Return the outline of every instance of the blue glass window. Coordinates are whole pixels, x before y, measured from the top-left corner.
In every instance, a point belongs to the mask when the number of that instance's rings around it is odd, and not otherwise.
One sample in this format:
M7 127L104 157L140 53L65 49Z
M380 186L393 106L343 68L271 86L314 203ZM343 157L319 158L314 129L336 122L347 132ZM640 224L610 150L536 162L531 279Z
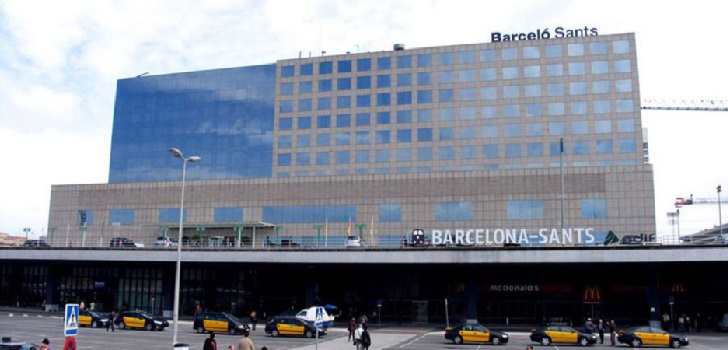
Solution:
M482 134L483 138L493 138L498 137L498 126L496 125L486 125L482 126Z
M503 89L503 93L505 98L519 98L520 96L520 90L519 86L504 86Z
M372 66L370 58L363 58L357 60L357 71L361 72L364 71L370 71Z
M341 60L337 62L337 72L342 73L347 72L351 72L351 60Z
M536 103L538 104L527 104L526 107L526 116L531 117L541 116L542 114L542 109L541 104Z
M299 93L309 93L313 91L313 82L311 81L301 81L303 82L299 82Z
M526 125L526 136L542 136L543 132L543 124L541 123L530 123Z
M541 95L541 85L539 84L530 84L524 86L524 93L525 97L540 97Z
M312 206L309 205L305 206L264 206L262 212L262 220L267 222L290 223L320 223L324 222L335 223L346 223L350 221L357 222L357 207L354 205L330 205Z
M460 90L460 101L474 101L478 99L478 90L475 88L464 88Z
M593 55L607 54L608 53L607 49L607 45L606 42L591 42L593 43L589 43L590 53Z
M417 75L417 84L420 85L431 85L432 83L431 73L429 72L418 72Z
M280 101L279 112L282 113L288 113L293 112L293 102L290 100L282 100Z
M412 103L412 92L408 91L403 91L405 92L398 92L397 95L397 104L400 105L407 105Z
M520 124L505 124L504 127L504 136L507 137L519 137L520 135Z
M319 99L318 97L317 110L327 110L331 109L331 98L329 97L320 97Z
M278 156L278 163L277 161L278 166L290 166L291 164L291 160L292 158L291 153L279 153Z
M579 75L584 75L585 73L585 66L584 62L571 62L569 63L568 64L569 74L570 76Z
M459 53L459 62L462 64L472 63L475 62L475 52L471 51L463 51Z
M439 140L454 140L455 138L455 128L451 128L447 127L449 128L440 128L439 131Z
M585 95L587 91L586 84L586 82L580 82L576 81L578 82L570 82L569 85L570 91L570 95Z
M633 119L619 119L617 122L617 131L621 133L626 132L634 132L635 130L635 120Z
M335 156L336 158L336 164L349 164L350 162L350 151L337 151Z
M299 135L301 134L297 135L297 147L301 148L310 147L311 145L311 135Z
M563 83L548 83L547 86L548 96L552 97L563 96L564 96L564 87Z
M396 149L396 161L401 162L407 162L412 160L412 149L410 148L400 148Z
M438 93L439 98L439 102L453 102L454 100L454 90L452 89L440 89Z
M540 58L540 48L537 46L527 46L522 49L524 59L536 59Z
M351 96L337 96L337 108L342 109L347 108L351 108Z
M611 113L611 108L610 101L608 100L598 100L593 102L594 106L594 113L597 114L606 114Z
M497 72L495 68L486 68L480 70L480 79L483 81L493 81L497 79Z
M620 153L632 153L636 152L636 144L635 139L619 139L620 149Z
M521 149L521 145L519 144L506 144L505 147L505 157L508 158L521 158L522 156Z
M503 79L518 79L519 77L519 67L504 67L502 70L503 75Z
M375 137L377 145L378 144L386 144L390 143L390 131L388 130L379 130L375 132Z
M180 220L180 208L162 208L158 210L159 218L159 223L178 223ZM187 209L184 209L183 216L183 221L186 222L187 220Z
M463 120L472 120L476 119L477 113L477 108L475 107L471 107L463 106L465 107L460 107L460 119Z
M434 120L434 116L432 110L430 109L418 109L417 117L417 121L421 123L424 122L430 122Z
M313 64L311 63L307 63L309 64L302 64L300 67L300 74L305 76L306 75L312 75L313 73Z
M509 200L507 206L507 217L511 220L523 220L544 219L544 205L542 200Z
M614 61L614 71L617 73L627 73L631 72L631 65L630 60L616 60L618 61Z
M613 152L613 140L611 139L597 139L596 144L596 153L599 154L612 154Z
M368 113L358 113L356 116L356 125L359 126L363 126L370 125L371 123L371 115Z
M351 134L348 132L340 132L336 134L336 145L340 146L349 145L351 142Z
M337 117L336 126L339 128L346 127L350 127L351 125L351 115L349 114L338 114Z
M504 113L505 117L511 118L515 118L520 117L520 105L514 104L516 105L505 105L504 108Z
M331 74L333 71L333 62L331 61L324 61L319 63L319 74Z
M318 116L317 117L317 128L319 129L326 128L330 128L331 126L331 116L329 115L320 115Z
M421 90L417 91L417 102L420 103L432 103L433 101L433 97L432 90Z
M410 129L401 129L396 131L396 138L398 143L408 143L412 142L412 130Z
M333 86L332 81L331 79L321 79L323 80L319 80L318 87L319 87L319 91L332 91Z
M109 222L113 225L117 223L122 226L129 226L135 224L135 211L132 209L110 209L109 212Z
M615 41L612 43L613 49L613 53L616 54L628 53L630 52L630 48L629 41L625 40L618 40L620 41Z
M620 80L616 80L615 84L615 88L617 92L632 92L632 83L631 79L624 79Z
M442 160L454 160L455 158L455 148L451 146L442 146L444 147L439 147L439 159Z
M341 78L337 79L337 90L350 90L351 88L351 78Z
M482 50L484 51L480 51L480 61L484 62L493 61L494 61L496 56L495 51L496 50Z
M278 139L278 148L287 149L292 148L293 143L292 142L292 135L280 135Z
M412 66L412 57L409 55L405 55L401 56L397 56L397 68L411 68Z
M330 152L326 151L322 152L316 152L316 165L326 165L330 164Z
M447 66L454 65L455 63L454 54L450 52L445 52L447 53L440 53L439 56L439 64L442 66Z
M396 112L396 115L397 123L411 123L412 121L412 111L410 110L400 110Z
M567 49L569 57L570 56L580 56L584 55L584 44L579 43L575 43L573 44L568 44Z
M564 135L565 133L565 123L563 122L553 122L549 123L549 134L555 136Z
M518 58L518 49L516 48L505 48L503 49L502 50L502 60L517 60Z
M379 57L377 60L377 69L382 70L391 68L391 62L390 57Z
M302 116L297 118L298 127L296 128L301 129L310 129L311 127L311 117L309 116Z
M392 98L390 93L388 92L379 92L381 93L377 93L377 106L389 106Z
M573 154L578 155L588 155L589 153L589 143L586 141L577 141L573 142Z
M369 131L357 131L356 134L356 144L370 144L371 142L371 132Z
M560 102L556 102L554 103L550 103L546 106L548 106L548 110L549 116L555 116L564 115L564 103Z
M388 149L379 149L375 150L375 162L378 163L386 163L390 162L390 154Z
M295 66L291 65L281 66L281 77L290 77L295 75Z
M280 118L279 121L279 129L282 130L291 130L292 128L292 118L288 117L284 118Z
M630 113L634 111L634 100L621 100L621 99L616 101L616 105L617 113Z
M412 84L412 74L408 73L404 73L402 74L398 74L397 77L397 86L411 86Z
M358 77L357 78L357 89L370 89L371 87L371 77L369 76L360 76Z
M468 221L472 220L472 204L469 202L441 202L436 204L435 211L435 220L444 222L455 221Z
M562 45L547 45L546 48L546 57L550 58L561 57L562 57Z
M280 94L285 96L292 95L294 90L294 84L289 82L287 83L281 83L280 86Z
M464 69L466 70L461 70L457 73L459 73L459 81L463 83L471 82L475 82L477 79L477 71L473 69Z
M583 115L587 114L587 102L585 101L577 101L571 103L571 114L578 115Z
M572 133L575 134L587 134L588 132L588 122L586 121L574 121L571 123Z
M563 76L563 65L561 64L550 64L552 65L547 65L547 76Z
M550 155L553 156L559 156L562 152L561 142L550 142L549 145Z
M402 222L402 204L380 204L379 207L379 222Z
M498 145L484 145L482 149L483 151L483 157L487 159L494 159L498 158Z
M417 57L417 66L420 67L426 67L431 65L432 63L432 56L429 54L418 54Z
M214 209L214 220L216 223L233 222L243 222L243 216L244 212L242 207L219 207Z
M604 198L589 198L581 200L581 217L585 219L604 219L608 218L607 211L607 200Z
M369 163L370 161L370 154L369 150L356 150L355 153L355 159L356 163Z
M532 66L528 66L524 67L524 77L529 78L536 78L540 77L540 66L538 65L530 65Z
M357 95L357 107L370 107L371 105L371 95Z
M541 143L528 143L527 146L527 156L530 157L540 157L544 155L543 152L543 144Z
M477 147L473 145L467 145L461 147L461 158L464 159L476 159L477 157Z
M418 128L417 131L417 141L420 142L431 142L433 138L432 128Z
M610 89L609 81L596 81L592 82L592 89L593 93L597 94L598 93L609 93L609 87Z
M390 112L378 112L376 116L376 124L390 124L391 120L390 116Z
M609 120L599 120L595 122L595 133L600 134L602 134L611 133L612 131L611 121Z
M310 99L300 99L298 102L299 107L298 108L299 111L310 111L312 108L313 102L312 104L312 99L308 98Z
M609 73L609 65L608 61L593 61L591 65L592 69L592 74L604 74Z
M493 100L497 99L497 88L495 87L484 87L482 88L481 89L481 95L483 99L488 100Z
M389 75L378 75L377 78L377 87L380 88L386 87L390 87L391 83L391 80Z

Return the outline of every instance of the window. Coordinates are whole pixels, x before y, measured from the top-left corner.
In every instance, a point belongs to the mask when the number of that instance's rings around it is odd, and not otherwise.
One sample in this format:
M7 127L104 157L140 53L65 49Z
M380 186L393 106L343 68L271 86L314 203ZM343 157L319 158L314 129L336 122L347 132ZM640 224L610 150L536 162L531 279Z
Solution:
M427 72L418 72L417 75L417 84L420 85L431 85L432 83L431 73Z
M535 78L540 77L540 66L538 65L530 65L532 66L528 66L524 67L524 77L529 78Z
M501 54L502 60L517 60L518 58L518 49L516 48L506 48L502 49Z
M410 129L401 129L396 131L396 141L399 143L408 143L412 142L412 130Z
M318 98L317 109L318 110L327 110L331 109L331 98L329 97L320 97L322 98Z
M291 65L286 65L288 66L283 66L281 69L281 77L289 77L294 76L295 72L295 66Z
M350 162L350 151L337 151L335 155L335 158L336 164L349 164Z
M351 125L351 115L349 114L338 114L337 117L336 126L339 128L346 127L350 127Z
M159 222L162 223L175 222L179 222L180 218L180 208L162 208L158 210L159 218ZM182 213L183 219L186 223L187 215L187 209L184 209L184 212Z
M397 77L397 86L411 86L412 84L412 74L408 73L404 73L406 74L398 74Z
M331 74L333 71L333 62L331 61L324 61L319 63L319 74Z
M337 108L343 109L344 108L351 108L351 96L338 96L337 99Z
M464 64L472 63L475 62L475 53L472 51L463 51L459 53L459 63Z
M573 142L573 154L576 155L588 155L589 153L589 143L586 141L577 141Z
M616 91L621 93L626 92L632 92L632 83L631 79L625 79L621 80L616 80L615 85L615 87Z
M520 91L519 86L504 86L503 89L504 98L519 98L520 96Z
M310 129L311 127L311 117L307 116L302 116L297 118L298 128L299 129Z
M617 122L617 131L621 133L626 132L634 132L635 130L635 120L633 119L619 119Z
M563 65L561 64L554 64L550 65L547 65L547 76L563 76Z
M619 140L620 148L620 153L632 153L636 152L636 143L634 139L621 139Z
M584 55L584 44L579 43L575 43L573 44L568 44L567 48L568 54L568 56L580 56Z
M435 221L468 221L472 220L472 204L469 202L441 202L436 204L435 211Z
M289 100L282 100L281 102L280 100L279 112L282 113L289 113L293 111L293 102Z
M431 142L432 140L432 129L430 128L418 128L417 131L417 141L420 142Z
M519 137L520 135L520 124L505 124L504 127L504 136L507 137Z
M377 144L386 144L390 143L390 131L388 130L379 130L375 132L375 139Z
M330 146L331 144L331 137L328 135L330 134L320 134L316 135L316 146Z
M549 83L547 86L548 96L553 97L560 96L564 96L564 87L563 83Z
M440 108L438 111L438 119L442 121L451 121L455 119L455 112L454 108L451 108L448 107L444 108Z
M280 166L290 166L291 164L291 153L280 153L278 154L278 158L277 165Z
M439 95L439 102L453 102L454 100L454 90L452 89L440 89L438 93Z
M480 72L480 79L483 81L493 81L497 79L497 72L495 68L487 68L485 69L481 69Z
M507 218L511 220L523 220L544 219L544 205L542 200L510 200L507 204Z
M543 144L541 143L528 143L527 146L527 156L530 157L541 157L544 155L543 152Z
M508 158L520 158L522 157L521 150L521 145L519 144L506 144L505 147L505 157Z
M390 57L381 57L377 58L377 69L379 70L390 69L391 67L391 62Z
M574 121L571 123L572 133L575 134L587 134L588 132L588 122L586 121Z
M617 100L616 103L617 113L630 113L634 111L634 101L632 100Z
M460 90L460 101L474 101L478 99L478 90L475 88L464 88Z
M412 57L409 55L405 55L401 56L397 56L397 68L411 68L412 66Z
M580 82L576 81L578 82L570 82L569 85L570 91L570 95L576 96L581 95L585 95L587 91L586 84L586 82Z
M505 105L504 108L504 113L505 117L509 118L513 118L520 117L520 105L514 104L516 105Z
M420 90L418 91L417 92L417 103L432 103L433 101L433 97L432 90Z
M607 46L606 42L593 42L589 44L590 54L595 55L607 54Z
M493 138L498 137L498 126L496 125L486 125L482 126L482 134L483 138Z
M484 145L483 148L483 157L487 159L494 159L498 158L498 145Z
M604 219L608 218L607 211L607 200L604 198L595 198L591 199L581 199L581 217L585 219Z
M547 105L548 109L549 116L555 116L564 115L564 103L560 102L556 102L554 103L550 103Z
M482 50L484 51L480 51L480 61L484 62L493 61L495 60L495 55L496 57L495 50Z
M583 115L587 114L587 102L585 101L577 101L571 103L571 114L578 115Z
M562 57L562 45L547 45L546 48L546 57L551 58L558 57Z
M313 82L311 81L301 81L303 82L299 82L299 93L309 93L313 91Z
M476 75L476 70L472 69L467 69L465 70L460 70L459 73L459 81L464 83L469 82L473 82L477 80Z
M604 74L609 73L609 65L608 61L593 61L591 65L592 69L592 74Z
M446 66L453 65L455 62L453 53L440 53L439 58L439 64L442 66Z
M541 116L542 115L542 111L541 104L527 104L526 107L526 116L531 117Z
M541 95L541 85L539 84L531 84L529 85L525 85L524 88L524 93L525 97L540 97Z
M592 83L592 87L593 93L597 94L602 93L609 93L609 89L610 85L609 86L609 81L595 81L593 82Z
M378 112L376 116L376 124L390 124L390 112Z
M405 92L397 92L397 105L407 105L412 103L412 92L408 91L403 91Z
M229 222L239 222L243 221L243 207L220 207L214 209L214 221L218 223Z
M564 135L565 133L565 123L563 122L553 122L549 123L549 134L555 136Z
M369 95L357 95L357 107L370 107L371 105L371 96Z
M541 123L530 123L526 125L526 136L542 136L543 132L543 124Z
M337 90L350 90L352 86L351 85L351 78L340 78L338 79L337 80Z
M570 62L572 63L568 63L569 70L569 74L570 76L579 75L584 75L585 73L585 66L584 62Z
M298 110L301 111L310 111L312 108L313 102L312 104L312 99L300 99L298 102Z
M285 96L292 95L294 90L294 84L292 83L281 83L280 86L280 94Z
M607 114L611 112L610 101L608 100L598 100L593 102L594 106L594 113L597 114Z
M349 145L351 142L351 136L349 132L341 132L336 134L336 145L338 146L342 146Z
M453 128L440 128L439 131L439 140L454 140L455 138L455 129Z
M372 66L370 58L363 58L357 60L357 71L360 72L366 71L370 71Z
M377 78L377 87L380 88L386 87L390 87L391 83L390 76L388 75L378 75Z
M280 135L278 139L278 148L284 149L288 149L292 147L292 135Z
M433 157L432 147L421 147L417 149L417 160L420 161L431 161Z
M595 123L595 133L600 134L612 133L611 121L609 120L597 120Z
M618 40L620 41L615 41L612 43L613 49L613 53L616 54L629 53L630 51L630 46L629 41L625 40Z
M375 162L378 163L386 163L390 162L390 154L388 149L379 149L375 150Z
M327 151L323 152L316 152L316 165L328 165L330 162L330 153Z
M417 121L421 123L422 122L430 122L434 120L434 118L433 113L431 109L418 109L417 117Z
M337 72L339 73L350 72L352 71L351 66L352 68L351 61L352 60L339 60L337 64Z
M472 127L461 127L459 130L460 134L460 138L465 139L473 139L477 138L477 129Z
M631 72L631 65L630 60L616 60L618 61L614 61L614 71L617 73L627 73Z
M135 221L135 211L132 209L110 209L109 212L109 223L118 223L122 226L126 226L133 225ZM88 225L88 210L85 215L87 215L86 222Z
M396 112L396 115L397 123L411 123L412 121L412 111L410 110L400 110Z
M440 84L451 83L455 82L455 72L453 71L442 71L438 72L438 81Z
M481 95L483 99L488 100L493 100L497 99L497 88L495 87L484 87L482 88L481 89Z
M279 129L282 130L291 130L292 128L292 118L288 117L284 118L280 118L279 121Z
M356 144L370 144L371 142L371 132L369 131L357 131L356 134Z
M298 135L297 138L297 147L301 148L310 147L311 145L311 135Z
M599 154L612 154L613 152L613 140L611 139L597 139L596 144L596 153Z
M439 147L439 159L442 160L454 160L455 158L455 148L450 146L446 146L442 147Z
M371 77L369 76L360 76L358 77L357 78L357 89L370 89L371 87Z
M540 58L540 51L539 47L535 46L527 46L522 49L524 59L536 59Z
M402 204L380 204L379 207L379 222L402 222Z
M389 106L391 102L391 94L389 93L377 93L376 96L377 106Z
M312 75L313 73L313 64L311 63L307 63L309 64L302 64L300 67L300 74L304 76L307 75Z
M429 54L418 54L417 57L417 66L420 67L426 67L431 65L432 63L432 56Z
M355 151L355 159L356 163L369 163L370 161L370 152L367 150L359 150Z
M461 149L461 158L464 159L476 159L477 157L477 147L473 145L469 145L467 146L462 146Z
M503 75L503 79L518 79L519 77L519 67L504 67L502 71Z
M321 116L317 116L317 128L319 129L326 128L330 128L331 126L331 119L330 115L319 115Z
M487 119L491 118L495 118L497 115L497 108L494 106L485 106L481 108L481 113L483 118Z

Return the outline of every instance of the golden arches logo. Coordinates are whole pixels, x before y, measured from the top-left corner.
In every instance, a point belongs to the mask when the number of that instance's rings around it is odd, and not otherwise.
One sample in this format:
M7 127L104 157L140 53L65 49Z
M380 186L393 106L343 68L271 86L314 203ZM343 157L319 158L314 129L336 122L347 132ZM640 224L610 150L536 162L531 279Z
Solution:
M601 292L599 288L597 287L591 286L585 288L583 296L585 302L597 302L601 301Z
M676 283L672 285L671 290L674 293L684 293L685 291L685 286L682 284L680 283Z
M459 293L461 293L465 291L465 284L463 283L459 283L455 285L455 291Z

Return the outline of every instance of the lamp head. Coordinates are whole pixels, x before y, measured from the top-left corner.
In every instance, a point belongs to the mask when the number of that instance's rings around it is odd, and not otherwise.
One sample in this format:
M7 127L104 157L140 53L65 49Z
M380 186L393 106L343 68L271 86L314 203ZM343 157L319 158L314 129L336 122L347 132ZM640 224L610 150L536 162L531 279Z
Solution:
M190 162L196 162L201 160L202 158L199 156L190 156L187 160Z
M179 149L175 148L170 148L169 151L174 157L178 158L182 158L183 156L182 152Z

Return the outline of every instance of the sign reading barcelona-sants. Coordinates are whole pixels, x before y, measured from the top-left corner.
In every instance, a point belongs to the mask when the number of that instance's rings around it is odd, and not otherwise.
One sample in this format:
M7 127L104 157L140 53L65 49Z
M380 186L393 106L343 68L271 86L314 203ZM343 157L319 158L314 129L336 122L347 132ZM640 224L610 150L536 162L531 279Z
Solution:
M566 229L546 228L542 228L537 230L517 229L447 229L443 230L435 229L431 230L431 243L434 245L446 245L450 244L461 245L485 245L510 243L527 244L591 244L596 242L593 228L570 228Z

